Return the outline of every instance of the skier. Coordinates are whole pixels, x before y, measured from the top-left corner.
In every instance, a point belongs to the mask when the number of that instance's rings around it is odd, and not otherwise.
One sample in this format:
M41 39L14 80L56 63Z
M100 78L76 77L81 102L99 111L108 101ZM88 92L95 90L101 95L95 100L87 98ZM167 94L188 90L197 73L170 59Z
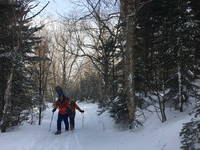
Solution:
M84 110L80 109L80 107L75 103L76 102L71 100L70 103L71 113L69 114L70 126L70 130L74 130L75 124L75 115L76 109L80 111L78 112L84 113Z
M65 131L68 131L69 130L69 126L68 117L71 112L70 106L69 103L69 99L68 97L64 97L66 96L61 92L62 93L58 93L59 98L58 99L54 104L54 109L52 110L53 114L55 112L57 108L59 109L57 122L57 130L55 134L58 135L56 134L61 134L61 122L64 121L65 127Z

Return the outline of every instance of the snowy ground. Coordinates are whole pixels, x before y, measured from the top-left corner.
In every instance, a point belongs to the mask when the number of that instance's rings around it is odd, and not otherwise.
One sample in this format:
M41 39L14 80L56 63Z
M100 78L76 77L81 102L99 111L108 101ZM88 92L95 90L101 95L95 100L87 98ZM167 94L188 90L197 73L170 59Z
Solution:
M56 125L57 113L54 117L52 127L52 131L48 133L51 114L51 109L49 109L44 113L44 117L41 126L33 125L25 125L7 133L0 133L0 149L3 150L179 150L180 142L179 133L182 127L182 123L189 121L190 117L186 116L183 114L178 113L175 115L168 116L169 120L165 123L160 123L156 115L148 114L148 118L143 127L135 131L123 131L116 128L112 120L107 113L100 116L97 115L97 105L93 104L85 104L83 103L79 106L85 110L85 114L83 115L77 112L76 121L76 130L73 132L64 132L60 135L54 135L52 132L56 130Z

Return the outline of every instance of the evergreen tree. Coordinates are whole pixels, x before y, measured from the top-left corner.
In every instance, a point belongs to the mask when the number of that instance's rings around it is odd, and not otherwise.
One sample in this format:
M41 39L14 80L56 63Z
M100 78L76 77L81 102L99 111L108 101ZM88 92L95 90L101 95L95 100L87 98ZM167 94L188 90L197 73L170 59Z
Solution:
M11 3L0 4L1 9L0 18L2 23L0 29L0 43L0 52L1 58L0 56L1 79L3 84L1 84L1 93L4 93L1 97L1 106L2 120L1 131L5 133L6 128L17 124L27 117L27 114L34 104L33 102L34 86L34 82L30 72L31 67L32 57L34 53L34 45L41 40L34 35L40 28L31 26L30 22L32 18L28 18L28 14L31 9L30 5L31 1L27 0L20 0L18 1L14 1Z
M146 4L143 9L139 12L137 29L138 39L138 48L141 52L138 51L138 53L143 55L138 55L140 66L137 72L138 85L142 85L140 92L142 91L152 99L155 104L159 106L163 121L167 120L166 119L165 112L165 104L173 104L173 106L183 112L183 105L189 98L194 97L198 98L197 93L198 87L192 83L199 77L197 75L199 72L197 65L198 60L197 55L198 48L195 47L198 42L199 30L197 23L195 23L195 15L194 11L191 7L191 1L177 1L155 0L151 2Z

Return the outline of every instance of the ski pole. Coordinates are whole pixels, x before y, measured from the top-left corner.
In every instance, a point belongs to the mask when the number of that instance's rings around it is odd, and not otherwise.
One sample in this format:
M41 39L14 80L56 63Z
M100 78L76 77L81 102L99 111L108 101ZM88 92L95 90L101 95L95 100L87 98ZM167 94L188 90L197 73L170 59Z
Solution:
M50 120L49 132L51 131L51 127L53 119L54 113L55 112L52 112L51 121Z
M82 114L82 128L84 128L84 114Z

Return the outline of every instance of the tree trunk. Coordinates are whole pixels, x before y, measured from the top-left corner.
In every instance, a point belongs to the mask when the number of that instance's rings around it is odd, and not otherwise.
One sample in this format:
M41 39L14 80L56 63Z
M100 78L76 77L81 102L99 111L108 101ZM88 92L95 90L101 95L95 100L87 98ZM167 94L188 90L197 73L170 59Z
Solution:
M178 58L177 62L177 66L178 80L178 104L177 102L178 106L178 110L179 108L180 112L183 112L183 108L181 107L183 107L183 103L182 94L183 93L182 90L182 81L181 66L181 61L180 63L181 59L181 54L180 49L178 46L177 56ZM179 45L180 39L177 40L177 45Z
M181 73L181 69L179 61L177 65L178 73L178 107L181 113L182 111L183 113L183 107L182 109L183 104L182 95L182 86Z
M37 124L41 125L42 113L42 106L43 102L42 97L42 65L40 61L39 63L39 123Z
M109 67L108 62L106 59L103 68L104 66L104 74L103 78L104 82L104 86L103 89L104 87L103 93L104 91L103 95L104 93L105 98L110 97L110 91L109 84L110 86L109 81Z
M66 60L67 62L66 57L66 51L63 47L63 60L62 73L63 71L62 78L62 86L65 90L66 88L66 62L67 64Z
M125 81L126 79L125 86L127 98L127 103L129 123L129 127L130 129L133 128L133 124L134 124L136 108L135 93L135 83L134 79L135 67L135 63L136 59L134 59L135 55L135 47L136 43L135 26L136 18L135 14L136 14L135 0L121 0L121 9L123 22L124 20L126 24L126 28L124 28L126 37L125 42L126 40L125 51L125 58L126 66Z
M9 78L7 82L7 88L6 88L4 97L5 103L3 110L3 114L1 128L1 132L6 132L6 128L8 127L8 118L9 112L11 108L11 91L13 76L14 70L12 67L11 72Z

